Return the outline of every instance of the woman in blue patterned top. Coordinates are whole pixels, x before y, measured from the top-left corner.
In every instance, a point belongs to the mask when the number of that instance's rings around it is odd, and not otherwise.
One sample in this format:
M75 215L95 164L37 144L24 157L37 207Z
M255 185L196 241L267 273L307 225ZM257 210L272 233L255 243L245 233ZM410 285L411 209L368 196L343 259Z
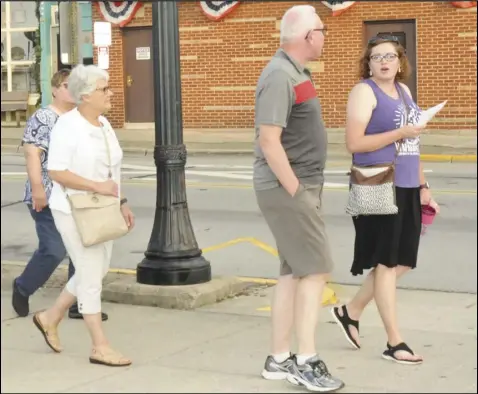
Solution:
M49 144L51 131L59 116L73 109L75 105L68 91L67 80L71 71L67 69L62 69L54 74L51 81L53 99L51 105L37 110L27 121L22 141L26 162L28 177L25 187L24 201L27 205L35 224L39 245L31 258L22 274L14 280L12 302L13 308L19 316L24 317L29 314L29 297L42 287L66 256L66 250L60 235L56 228L48 202L52 188L52 183L47 170ZM71 318L83 318L74 304L68 313ZM69 270L69 277L73 276L74 268L70 259ZM107 320L107 315L103 314L103 320Z

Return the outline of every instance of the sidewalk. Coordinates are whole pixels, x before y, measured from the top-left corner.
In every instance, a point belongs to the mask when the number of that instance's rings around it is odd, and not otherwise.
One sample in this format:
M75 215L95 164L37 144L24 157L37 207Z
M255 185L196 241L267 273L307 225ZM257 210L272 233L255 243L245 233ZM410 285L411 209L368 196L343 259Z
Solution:
M252 129L223 130L211 129L184 129L184 141L190 154L252 154L253 149L254 133ZM431 130L422 136L421 141L422 156L424 160L433 161L457 161L476 162L477 130L450 131L438 130ZM153 154L154 144L154 129L127 130L118 128L116 132L125 153L146 155ZM350 158L350 154L346 150L344 142L344 129L328 129L329 144L328 149L330 159ZM2 127L1 137L2 141L2 152L16 150L23 134L23 129Z
M104 304L104 310L111 316L104 326L112 343L133 361L133 365L125 369L96 366L88 363L89 341L86 329L81 321L64 320L59 332L65 349L62 354L54 354L49 350L29 317L24 319L15 317L10 305L11 294L3 289L1 296L2 344L2 392L17 393L23 392L92 393L146 393L171 392L224 393L228 392L297 393L304 391L285 382L270 382L262 380L259 376L269 344L269 313L267 309L271 293L270 288L249 296L243 296L189 312L115 304ZM476 393L477 350L476 346L477 322L476 295L411 291L398 291L399 314L404 337L414 350L425 357L425 364L418 366L402 366L381 359L380 354L385 349L386 338L375 306L370 304L361 321L362 351L350 350L339 329L332 321L328 310L323 310L317 336L319 349L331 372L342 378L348 386L340 392L349 393L406 393ZM50 306L59 289L45 289L38 292L32 299L31 309L35 311ZM347 300L357 288L350 286L339 286L339 298Z

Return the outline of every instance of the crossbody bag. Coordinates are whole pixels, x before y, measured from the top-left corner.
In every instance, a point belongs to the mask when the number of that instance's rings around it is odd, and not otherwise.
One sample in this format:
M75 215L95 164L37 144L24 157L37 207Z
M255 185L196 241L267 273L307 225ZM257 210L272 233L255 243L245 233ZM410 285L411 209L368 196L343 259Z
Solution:
M395 174L395 165L403 142L400 140L392 163L367 166L360 166L353 164L350 171L350 185L346 213L354 217L362 215L390 215L399 213L396 203L395 186L394 182ZM405 124L408 124L408 107L405 100L402 87L398 84L398 92L405 110Z

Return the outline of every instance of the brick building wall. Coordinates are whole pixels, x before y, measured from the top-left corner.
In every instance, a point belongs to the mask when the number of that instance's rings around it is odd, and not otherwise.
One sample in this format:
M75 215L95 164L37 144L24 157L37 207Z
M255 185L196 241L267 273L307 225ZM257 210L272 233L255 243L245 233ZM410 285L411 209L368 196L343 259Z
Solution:
M417 28L417 47L418 97L419 105L426 108L447 99L449 103L429 127L443 129L476 129L476 74L477 70L476 53L476 9L457 9L447 2L385 2L359 2L339 16L333 17L329 9L319 2L311 2L329 30L322 59L310 65L323 108L324 118L329 128L340 128L344 126L346 101L349 90L357 81L357 62L362 49L364 21L415 19ZM255 83L262 69L279 45L279 23L284 11L297 2L244 2L223 20L216 22L208 20L202 13L197 1L179 2L181 67L184 128L201 129L245 129L253 127ZM122 28L113 27L113 43L110 49L110 83L115 93L110 117L115 127L124 127L124 102ZM151 4L145 4L133 21L124 28L151 25ZM97 8L93 6L93 21L102 20Z

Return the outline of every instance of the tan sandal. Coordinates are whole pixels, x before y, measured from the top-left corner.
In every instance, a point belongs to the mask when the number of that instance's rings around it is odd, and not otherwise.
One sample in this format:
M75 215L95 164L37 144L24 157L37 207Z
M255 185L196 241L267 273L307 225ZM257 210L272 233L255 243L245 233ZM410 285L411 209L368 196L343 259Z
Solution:
M54 352L59 353L63 350L59 339L58 332L56 327L45 327L39 319L40 311L33 316L33 322L38 329L42 334L47 344Z
M101 351L93 349L92 354L89 359L90 363L95 364L108 366L113 367L123 367L131 365L132 361L125 357L121 354L113 350Z

